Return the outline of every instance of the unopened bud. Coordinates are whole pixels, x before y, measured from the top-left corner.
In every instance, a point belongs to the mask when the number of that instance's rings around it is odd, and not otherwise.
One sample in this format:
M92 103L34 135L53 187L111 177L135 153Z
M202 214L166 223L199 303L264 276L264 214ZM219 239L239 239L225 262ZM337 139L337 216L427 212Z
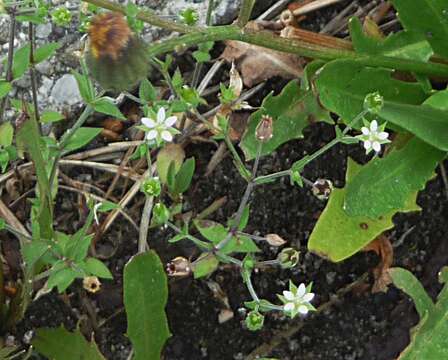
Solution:
M278 254L277 259L281 267L285 269L293 268L294 267L298 264L299 260L299 251L293 248L285 248Z
M158 177L154 177L148 179L144 181L141 187L141 191L147 195L150 196L159 196L161 192L161 185L160 181Z
M167 263L166 267L166 271L168 275L168 276L175 277L183 277L188 276L192 273L191 266L189 260L183 257L176 257L168 263Z
M364 109L370 112L375 114L379 113L382 108L384 104L384 100L382 96L381 96L379 92L375 92L367 95L366 96L364 100Z
M273 134L273 118L267 115L263 115L260 122L257 127L256 130L256 137L258 141L262 142L266 142L270 140L272 138Z
M314 182L312 189L313 195L317 197L320 200L327 200L329 197L333 189L333 185L331 181L326 179L319 179Z
M264 322L264 317L260 312L256 311L251 311L247 316L245 320L245 323L248 329L252 331L256 331L260 330L263 326Z
M164 224L169 221L170 216L170 212L168 208L162 203L156 203L158 204L154 205L153 212L155 220L158 224Z

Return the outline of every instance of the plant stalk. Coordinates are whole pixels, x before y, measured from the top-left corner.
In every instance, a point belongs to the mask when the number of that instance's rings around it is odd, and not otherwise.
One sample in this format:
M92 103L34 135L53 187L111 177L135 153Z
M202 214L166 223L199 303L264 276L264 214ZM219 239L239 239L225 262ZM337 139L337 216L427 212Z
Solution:
M245 25L249 22L252 12L253 8L255 4L256 0L242 0L242 1L238 18L237 24L240 28L244 28Z

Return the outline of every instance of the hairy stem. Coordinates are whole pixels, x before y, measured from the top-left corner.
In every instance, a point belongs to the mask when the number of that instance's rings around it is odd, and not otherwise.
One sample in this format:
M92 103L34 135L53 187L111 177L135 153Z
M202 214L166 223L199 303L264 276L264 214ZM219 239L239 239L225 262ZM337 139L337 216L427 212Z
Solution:
M8 42L9 47L8 49L8 53L5 78L7 82L11 82L13 78L13 74L12 70L13 66L14 48L16 21L15 13L13 11L10 15L9 41ZM0 106L0 124L3 120L4 112L8 99L8 96L6 96L1 99Z

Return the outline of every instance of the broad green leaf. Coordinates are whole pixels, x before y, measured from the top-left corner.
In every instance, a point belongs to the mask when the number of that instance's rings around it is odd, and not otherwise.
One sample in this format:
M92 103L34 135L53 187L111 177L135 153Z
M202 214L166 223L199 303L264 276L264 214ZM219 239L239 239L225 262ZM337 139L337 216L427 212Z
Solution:
M58 328L53 329L49 328L43 328L37 329L36 334L32 341L32 344L39 353L50 359L59 360L106 360L99 351L97 345L93 342L88 342L80 332L78 328L75 332L69 332L62 326Z
M65 147L63 151L72 151L81 148L89 143L101 132L102 128L82 127L75 131L74 135L70 138Z
M46 285L50 289L56 286L58 288L59 294L65 291L77 277L82 274L70 267L67 267L60 270L52 271L49 277Z
M216 256L210 253L203 253L197 260L192 263L192 269L194 276L195 279L203 277L208 275L214 272L217 268L219 264L219 260L216 257Z
M48 252L48 243L44 241L37 240L33 240L33 241L25 243L24 244L21 250L21 252L25 262L27 263L27 266L33 266L44 254Z
M84 263L83 266L83 270L95 276L108 279L113 279L113 276L110 271L104 263L99 260L95 258L87 258Z
M155 101L157 98L157 91L148 79L147 80L146 78L141 81L139 89L139 96L140 100L146 103Z
M175 190L174 188L175 193L180 194L184 193L189 187L194 174L195 166L195 158L191 157L184 162L181 167L177 173L175 177Z
M441 110L448 111L448 90L441 90L443 91L438 91L436 92L425 101L424 104Z
M0 125L0 147L6 147L11 145L13 140L14 133L14 129L10 122L4 122L4 123Z
M40 121L43 123L51 123L56 122L62 120L66 119L65 118L61 113L54 111L45 111L41 114L40 119Z
M157 157L157 161L156 165L158 174L162 183L167 185L168 176L168 172L171 162L174 162L175 173L177 173L181 167L185 157L185 153L183 149L180 145L176 144L168 144L159 151Z
M427 105L419 105L426 100L426 94L419 84L404 82L391 78L391 71L385 69L367 68L351 60L336 60L324 66L317 79L316 83L322 104L328 109L342 117L347 123L363 111L364 98L367 94L377 91L382 95L385 101L379 115L383 119L412 133L424 141L442 150L448 150L448 111L437 109Z
M93 85L90 79L85 75L79 73L75 71L72 71L73 76L74 75L77 82L80 94L84 101L88 104L89 104L94 101L95 97L95 95Z
M392 217L397 211L392 211L374 220L367 217L361 216L352 217L348 216L344 209L344 200L346 193L345 189L339 189L335 188L332 192L326 207L320 216L310 236L308 243L308 249L317 254L334 262L339 262L351 256L363 248L383 232L393 227ZM361 169L362 167L349 158L347 170L347 184L352 180ZM420 209L415 203L417 194L413 193L409 198L405 206L398 211L404 212L417 211Z
M417 32L424 36L431 45L435 52L448 59L448 48L446 42L448 35L448 5L446 0L412 0L412 4L407 0L391 0L392 4L398 12L398 16L402 25L406 30Z
M350 31L352 42L356 52L369 55L379 55L416 60L427 61L433 53L432 48L424 36L415 32L402 31L388 35L385 39L377 39L366 35L363 31L361 23L359 19L355 17L350 19Z
M349 216L364 216L375 219L392 211L402 209L410 195L423 189L426 183L433 175L438 162L447 154L414 137L406 144L404 148L391 153L384 158L375 158L363 167L353 179L347 184L344 209Z
M389 271L392 277L394 284L410 296L414 300L418 312L420 316L420 323L411 330L411 340L409 345L399 356L399 360L436 360L448 358L448 338L446 335L448 331L448 286L447 282L448 274L448 268L444 267L440 273L441 281L445 284L438 296L436 304L434 304L417 279L408 270L394 268Z
M161 352L166 341L170 336L165 309L168 296L168 292L167 281L163 265L154 250L149 252L137 255L127 264L124 270L124 303L127 316L128 327L127 334L133 345L135 360L158 360L161 356Z
M58 43L54 42L50 42L50 43L43 45L37 49L36 50L34 54L34 61L36 64L41 62L52 56L55 52L55 51L59 49L61 45Z
M13 65L12 70L13 74L13 78L16 79L20 78L27 70L30 64L30 46L31 45L27 44L15 51L13 59Z
M113 116L114 117L121 120L126 120L126 118L121 112L117 106L109 99L105 98L101 98L96 100L92 103L93 108L98 112Z
M12 87L11 83L8 82L3 80L0 80L0 99L4 97L11 91Z
M287 84L280 94L276 96L269 94L264 100L260 109L251 115L246 132L240 144L240 146L244 152L246 160L250 160L256 157L259 143L255 136L255 131L263 115L267 115L273 117L273 137L267 142L263 144L262 148L261 155L268 155L278 147L287 141L303 137L302 130L310 124L317 121L322 121L331 122L328 113L320 107L312 91L306 91L300 88L299 83L294 80Z

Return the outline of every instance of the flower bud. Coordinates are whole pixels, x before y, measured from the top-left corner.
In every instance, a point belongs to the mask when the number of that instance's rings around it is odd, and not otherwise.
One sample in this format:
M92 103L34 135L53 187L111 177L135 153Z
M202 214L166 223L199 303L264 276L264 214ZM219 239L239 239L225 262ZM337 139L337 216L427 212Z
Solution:
M273 118L267 115L263 115L260 122L257 127L256 130L256 137L258 141L262 142L266 142L270 140L272 138L273 134Z
M155 221L159 224L164 224L169 221L170 216L170 212L168 208L162 203L158 203L154 205L153 212L154 217Z
M161 184L158 177L154 177L148 179L144 181L141 187L141 191L147 195L150 196L159 196L161 192Z
M168 275L168 276L175 277L183 277L188 276L190 275L192 271L191 269L191 265L189 260L183 257L177 257L173 259L166 265L166 271Z
M303 181L299 171L296 171L292 170L291 173L290 177L291 179L291 185L296 184L301 187L303 187Z
M89 277L84 277L83 282L83 288L89 292L94 293L95 293L100 290L101 286L101 284L99 280L96 276L87 276Z
M287 269L295 267L298 264L300 252L293 248L285 248L278 254L277 259L281 267L285 269Z
M326 179L319 179L314 182L312 189L313 195L317 197L320 200L327 200L329 197L333 189L333 185L331 181Z
M384 100L382 96L381 96L379 92L375 92L367 95L366 96L364 100L364 109L370 112L375 114L379 113L382 108L384 104Z
M245 320L245 323L248 329L252 331L257 331L261 329L262 329L264 322L264 317L260 312L256 311L251 311L247 316Z

